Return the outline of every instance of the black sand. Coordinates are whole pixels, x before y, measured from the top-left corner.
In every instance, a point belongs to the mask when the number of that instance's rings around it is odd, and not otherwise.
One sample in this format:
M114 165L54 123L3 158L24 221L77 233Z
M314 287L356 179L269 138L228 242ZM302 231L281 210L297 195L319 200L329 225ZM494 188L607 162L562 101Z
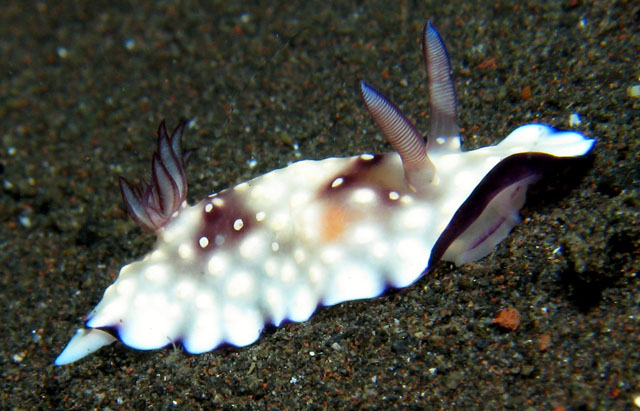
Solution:
M199 408L353 408L630 409L640 393L639 166L640 98L627 96L627 88L640 83L640 8L630 1L588 3L568 0L540 6L537 2L429 2L361 3L306 1L283 6L217 1L205 6L189 1L177 6L102 2L4 2L0 8L0 180L0 258L3 317L0 407L13 409L54 408L86 409ZM578 113L583 122L574 128L599 139L590 164L573 167L533 189L522 213L525 220L493 253L478 262L458 268L443 263L409 289L377 299L347 303L320 311L309 321L268 332L250 348L225 348L195 357L170 348L142 353L117 343L69 366L53 367L53 361L122 266L149 251L154 242L124 214L116 177L148 176L156 126L163 117L172 128L180 118L196 119L185 135L186 145L201 147L189 165L190 201L301 158L319 158L388 150L360 102L357 85L362 77L390 96L426 131L428 108L420 56L420 33L426 17L431 17L450 51L459 99L464 145L469 148L497 142L518 125L537 121L568 129L570 113ZM517 331L507 331L491 324L501 309L516 307L523 318Z

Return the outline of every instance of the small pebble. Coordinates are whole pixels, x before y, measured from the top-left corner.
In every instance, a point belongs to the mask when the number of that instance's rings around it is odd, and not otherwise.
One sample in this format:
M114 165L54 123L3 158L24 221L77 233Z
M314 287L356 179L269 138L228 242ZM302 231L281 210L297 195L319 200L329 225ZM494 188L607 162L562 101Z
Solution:
M580 118L579 114L575 113L572 113L569 117L569 124L572 128L573 127L580 125L582 122L581 118Z
M640 84L636 85L634 85L627 88L627 94L629 97L636 98L640 98Z
M505 308L493 319L492 323L502 328L510 330L515 330L519 327L520 323L520 314L518 310L514 308Z

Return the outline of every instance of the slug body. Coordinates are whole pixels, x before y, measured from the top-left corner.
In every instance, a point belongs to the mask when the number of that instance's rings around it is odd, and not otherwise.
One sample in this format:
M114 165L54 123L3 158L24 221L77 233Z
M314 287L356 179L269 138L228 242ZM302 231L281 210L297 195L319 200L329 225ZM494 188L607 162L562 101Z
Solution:
M183 170L190 154L181 150L182 122L169 137L163 121L159 130L158 148L153 157L153 182L136 188L121 178L122 197L131 215L144 228L157 234L157 247L141 260L124 266L114 284L106 289L104 296L55 362L57 366L75 361L116 340L136 349L156 349L179 341L189 353L207 352L225 343L243 347L256 341L265 325L307 320L319 306L328 306L349 300L376 297L387 289L408 287L441 260L462 264L486 256L520 220L518 211L524 203L527 186L534 182L550 163L588 154L596 141L575 132L558 131L546 125L530 124L518 128L497 145L463 153L456 123L456 100L446 48L434 27L428 21L423 32L423 51L427 72L432 117L428 143L394 103L362 81L360 89L365 105L396 152L379 155L366 154L349 158L301 161L217 193L189 208L186 203L186 178Z

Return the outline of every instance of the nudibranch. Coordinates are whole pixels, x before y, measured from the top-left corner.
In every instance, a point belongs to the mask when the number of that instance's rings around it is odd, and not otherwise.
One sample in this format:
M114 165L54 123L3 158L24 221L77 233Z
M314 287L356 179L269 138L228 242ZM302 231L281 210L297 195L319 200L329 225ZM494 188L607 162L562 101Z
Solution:
M530 124L519 127L497 145L463 152L456 122L456 98L449 59L443 41L429 20L423 31L423 56L427 73L431 116L428 142L394 103L363 81L360 86L363 103L396 152L379 155L365 154L353 157L300 161L214 194L193 206L186 204L187 186L184 168L191 152L182 150L181 140L185 124L181 122L170 136L163 121L159 127L157 151L153 154L151 183L136 188L123 179L119 180L124 202L131 216L145 229L158 235L156 248L140 260L124 266L114 282L57 359L55 365L69 364L117 340L139 350L155 349L179 342L189 354L204 353L224 344L246 346L257 340L266 324L280 325L285 321L305 322L319 306L330 306L345 301L380 296L386 289L408 287L442 260L463 264L486 256L520 220L519 211L524 202L526 190L550 164L589 154L596 141L576 132L560 131L546 125Z

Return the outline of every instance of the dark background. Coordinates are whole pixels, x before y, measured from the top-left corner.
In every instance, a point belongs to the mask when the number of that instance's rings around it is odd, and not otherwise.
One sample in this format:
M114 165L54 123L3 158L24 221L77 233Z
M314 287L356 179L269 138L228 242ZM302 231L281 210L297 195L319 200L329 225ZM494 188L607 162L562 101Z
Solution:
M138 2L3 2L0 8L0 190L0 251L2 322L0 366L1 408L65 407L114 409L273 406L281 408L419 407L435 408L596 409L632 407L633 398L640 395L639 184L640 98L627 95L627 87L639 84L640 8L633 1L481 2L406 1L350 2L323 1L287 2ZM53 361L123 266L150 250L154 240L126 216L117 186L117 176L148 176L157 125L164 118L172 128L180 118L194 119L184 138L187 147L200 147L188 168L191 201L296 160L389 151L360 102L357 83L363 77L392 98L425 131L428 123L428 108L420 50L420 33L426 17L431 18L443 37L453 61L464 147L475 148L498 142L518 125L537 121L568 129L570 113L579 113L583 123L573 128L598 139L590 165L571 167L534 188L522 213L525 221L485 259L457 268L444 262L409 289L377 299L345 303L319 312L308 322L283 326L243 349L225 348L194 357L177 350L136 351L117 343L69 366L53 367ZM509 306L518 309L523 319L518 330L508 331L491 324L493 317Z

